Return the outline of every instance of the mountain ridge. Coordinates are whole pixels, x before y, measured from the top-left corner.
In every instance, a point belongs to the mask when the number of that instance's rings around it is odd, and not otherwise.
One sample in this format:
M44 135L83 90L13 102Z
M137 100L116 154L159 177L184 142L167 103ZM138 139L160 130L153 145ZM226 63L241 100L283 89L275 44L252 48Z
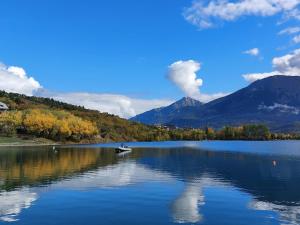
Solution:
M184 97L179 100L175 102L168 106L164 107L156 108L145 112L137 116L131 118L130 120L143 123L150 125L152 125L167 124L166 120L170 120L179 113L184 113L186 118L187 117L189 116L189 112L191 109L196 110L200 110L203 104L199 101L195 99L188 97Z
M258 80L243 88L233 93L207 103L196 106L191 106L183 107L172 112L172 116L168 116L160 115L161 120L155 120L156 116L156 109L152 110L132 118L133 121L149 124L170 124L178 127L187 128L202 128L208 126L219 129L225 126L236 126L244 124L248 124L259 123L267 125L272 131L294 132L299 130L300 118L300 77L294 76L289 76L277 75L263 79ZM177 103L176 101L172 105L159 109L159 113L164 113L165 109ZM149 121L147 116L152 117Z

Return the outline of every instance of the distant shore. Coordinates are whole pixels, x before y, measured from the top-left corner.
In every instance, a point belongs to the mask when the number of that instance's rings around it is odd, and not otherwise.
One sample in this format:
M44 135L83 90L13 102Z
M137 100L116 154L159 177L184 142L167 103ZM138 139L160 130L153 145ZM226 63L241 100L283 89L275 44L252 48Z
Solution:
M107 144L111 143L130 142L140 142L138 141L123 141L113 142L115 141L107 142L82 142L78 143L74 142L56 142L46 139L40 138L36 138L29 140L24 140L20 138L6 138L0 137L0 148L5 147L28 147L49 146L56 146L73 145L77 145L98 144ZM291 140L289 141L296 140L300 140L298 139L270 139L266 140L252 139L226 139L228 140L220 139L204 139L200 140L167 140L159 141L158 142L171 141L175 141L173 142L180 141L229 141L227 142L234 141L250 141L248 142L262 141L266 142L271 141L278 141ZM141 141L144 142L157 142L157 141Z
M33 136L29 137L28 136L25 138L21 136L17 137L18 136L12 137L6 137L0 136L0 147L20 147L25 146L23 147L28 147L33 146L31 147L38 146L50 146L65 145L84 144L91 144L106 143L108 142L104 142L93 140L95 141L87 140L83 140L80 142L70 142L72 141L64 142L54 141L49 139L43 138L31 137Z

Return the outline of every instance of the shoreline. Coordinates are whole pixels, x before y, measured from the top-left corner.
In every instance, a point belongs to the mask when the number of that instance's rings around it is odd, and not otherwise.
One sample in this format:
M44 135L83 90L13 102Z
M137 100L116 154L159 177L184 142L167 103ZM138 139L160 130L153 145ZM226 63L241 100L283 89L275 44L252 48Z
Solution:
M0 144L0 148L3 147L28 147L43 146L61 146L62 144L57 143L49 144L51 143L47 144L46 143L44 144L42 143L38 144L40 143L33 144L35 143L30 143L26 144L22 143L18 144L20 143L15 143L9 144L3 143L5 144Z
M101 142L93 143L89 142L85 143L61 143L57 142L51 143L29 143L31 142L25 143L16 142L10 143L0 143L0 148L5 147L30 147L49 146L62 146L79 145L77 146L83 145L87 145L108 144L129 143L137 143L140 141L128 141L126 142ZM209 141L211 142L216 141L220 141L231 142L236 141L255 142L263 142L282 141L300 141L300 140L296 139L283 139L263 140L247 140L243 139L237 140L239 139L233 140L221 140L218 139L214 140L177 140L157 141L146 141L147 143L156 142L173 142L180 141L189 142L193 142ZM143 142L145 141L141 141L139 142Z

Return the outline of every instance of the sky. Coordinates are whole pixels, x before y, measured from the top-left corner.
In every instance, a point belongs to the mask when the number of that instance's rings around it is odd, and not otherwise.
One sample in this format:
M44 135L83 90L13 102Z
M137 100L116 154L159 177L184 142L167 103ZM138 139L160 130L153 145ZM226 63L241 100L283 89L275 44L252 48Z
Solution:
M62 101L118 115L127 118L156 107L165 106L185 96L190 96L203 102L207 102L235 91L258 79L278 74L300 76L300 0L135 0L123 0L107 1L87 0L83 1L75 0L2 0L1 4L0 25L0 89L5 91L53 98Z

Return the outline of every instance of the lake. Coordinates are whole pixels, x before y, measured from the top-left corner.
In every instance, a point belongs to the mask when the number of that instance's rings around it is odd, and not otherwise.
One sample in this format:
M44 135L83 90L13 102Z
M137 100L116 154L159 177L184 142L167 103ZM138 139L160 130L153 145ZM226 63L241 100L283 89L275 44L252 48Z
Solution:
M52 225L56 224L85 225L101 224L105 225L124 224L128 225L179 224L248 224L300 224L300 141L245 142L239 141L206 141L202 142L177 142L129 143L133 148L132 153L116 155L113 148L119 144L65 146L57 147L55 151L50 147L0 147L0 224Z

